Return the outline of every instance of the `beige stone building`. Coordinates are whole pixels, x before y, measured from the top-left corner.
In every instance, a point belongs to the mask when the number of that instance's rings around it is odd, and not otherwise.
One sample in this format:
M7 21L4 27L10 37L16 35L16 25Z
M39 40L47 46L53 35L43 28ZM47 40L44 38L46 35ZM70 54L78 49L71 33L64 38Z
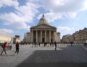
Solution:
M72 35L74 38L74 42L77 43L82 43L86 42L87 38L87 28L82 29L84 30L80 30L76 32Z
M85 29L77 31L76 32L69 36L65 35L67 36L63 36L62 41L63 42L69 42L73 41L75 43L85 43L87 40L87 28L83 28Z
M32 26L30 29L30 32L27 32L24 37L23 42L25 42L30 43L28 42L37 43L42 43L47 42L45 43L56 42L54 41L59 42L60 42L60 33L58 32L57 31L56 27L49 25L44 16L44 14L39 21L39 22L36 26Z
M68 43L73 40L70 39L72 39L71 36L73 35L67 34L69 35L64 35L62 38L62 42L64 43Z

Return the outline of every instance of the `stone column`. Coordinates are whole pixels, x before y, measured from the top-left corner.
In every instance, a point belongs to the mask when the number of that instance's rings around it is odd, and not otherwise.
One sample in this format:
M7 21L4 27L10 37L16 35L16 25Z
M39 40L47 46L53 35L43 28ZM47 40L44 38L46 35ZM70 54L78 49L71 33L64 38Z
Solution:
M54 32L54 42L58 41L55 39L57 39L56 34L56 32Z
M42 42L42 31L40 31L40 42Z
M47 42L47 35L46 34L47 32L45 30L45 42Z
M33 34L34 36L33 31L32 29L31 34L32 34L31 37L31 41L33 44Z
M53 31L53 42L55 42L55 35Z
M38 31L36 29L36 44L38 41Z
M51 37L50 41L51 43L52 35L52 31L50 31L50 39Z
M51 42L51 31L49 31L49 42Z

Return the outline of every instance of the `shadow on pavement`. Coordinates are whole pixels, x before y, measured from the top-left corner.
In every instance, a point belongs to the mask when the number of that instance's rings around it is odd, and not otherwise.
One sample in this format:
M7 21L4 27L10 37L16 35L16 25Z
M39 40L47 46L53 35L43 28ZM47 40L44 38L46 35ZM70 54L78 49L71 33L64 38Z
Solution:
M87 62L84 62L83 59L87 60L87 55L86 53L86 56L84 56L80 54L82 53L78 52L79 53L73 52L77 50L79 51L78 47L77 49L75 48L74 50L74 47L68 46L69 47L62 49L64 50L56 50L58 51L52 50L39 50L35 51L32 55L27 58L21 63L18 65L16 66L19 67L87 67ZM82 59L80 59L81 56ZM84 57L85 57L86 57L85 59Z

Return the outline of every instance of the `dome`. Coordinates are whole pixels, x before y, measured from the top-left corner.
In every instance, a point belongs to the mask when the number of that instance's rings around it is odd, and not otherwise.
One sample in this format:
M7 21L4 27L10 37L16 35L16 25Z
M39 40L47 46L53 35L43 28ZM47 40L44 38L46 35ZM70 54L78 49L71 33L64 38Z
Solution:
M45 24L48 25L48 24L44 16L44 13L38 24L39 25Z

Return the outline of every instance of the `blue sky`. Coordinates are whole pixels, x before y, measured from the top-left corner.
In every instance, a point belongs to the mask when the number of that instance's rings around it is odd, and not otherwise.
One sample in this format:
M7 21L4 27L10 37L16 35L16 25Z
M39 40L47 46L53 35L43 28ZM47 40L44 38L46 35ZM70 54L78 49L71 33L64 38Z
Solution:
M13 36L16 35L20 35L23 39L24 34L29 31L30 31L30 27L37 24L39 21L39 20L43 14L44 12L45 16L45 17L49 24L54 26L58 29L56 30L61 33L61 36L68 34L70 34L74 33L74 32L84 28L87 27L87 0L0 0L0 35L9 35Z

